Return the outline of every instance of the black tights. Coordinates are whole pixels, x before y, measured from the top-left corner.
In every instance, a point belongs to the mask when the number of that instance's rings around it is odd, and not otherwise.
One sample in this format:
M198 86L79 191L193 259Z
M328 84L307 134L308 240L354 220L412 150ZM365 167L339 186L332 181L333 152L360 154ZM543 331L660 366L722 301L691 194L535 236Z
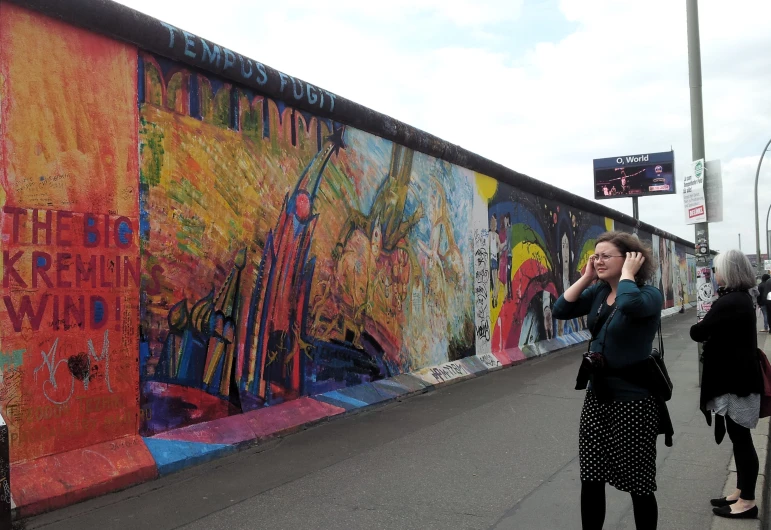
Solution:
M750 429L736 424L730 417L726 416L726 429L733 446L734 455L736 463L737 473L737 489L741 490L740 498L744 500L755 500L755 492L759 466L758 458L751 435Z
M602 530L606 511L605 488L605 482L596 482L582 481L581 498L581 506L582 526L583 530ZM655 494L651 493L646 495L631 494L633 505L635 524L637 530L657 530L658 508Z

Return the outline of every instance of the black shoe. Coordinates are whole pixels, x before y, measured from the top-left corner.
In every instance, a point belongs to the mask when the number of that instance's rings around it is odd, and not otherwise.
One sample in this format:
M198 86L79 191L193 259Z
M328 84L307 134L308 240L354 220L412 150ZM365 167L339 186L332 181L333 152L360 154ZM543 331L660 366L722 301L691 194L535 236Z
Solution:
M711 499L710 502L712 506L717 507L729 506L737 502L736 500L727 500L726 496L721 498Z
M731 506L725 506L713 508L713 513L718 516L731 519L754 519L758 517L758 508L759 507L755 506L743 512L737 513L731 513Z

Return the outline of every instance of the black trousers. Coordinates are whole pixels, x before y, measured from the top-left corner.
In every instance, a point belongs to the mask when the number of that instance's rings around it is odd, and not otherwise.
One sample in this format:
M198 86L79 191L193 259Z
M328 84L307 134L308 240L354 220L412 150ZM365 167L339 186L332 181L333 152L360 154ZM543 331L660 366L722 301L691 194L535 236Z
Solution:
M740 498L744 500L755 500L755 492L759 466L758 457L752 439L750 429L737 424L729 417L725 416L726 428L729 437L733 445L734 454L737 470L737 487L741 492Z

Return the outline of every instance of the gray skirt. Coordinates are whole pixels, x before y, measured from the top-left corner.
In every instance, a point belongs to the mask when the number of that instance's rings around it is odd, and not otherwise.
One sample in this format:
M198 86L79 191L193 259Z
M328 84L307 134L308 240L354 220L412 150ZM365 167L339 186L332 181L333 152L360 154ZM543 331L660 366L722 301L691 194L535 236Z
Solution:
M706 408L718 415L730 417L735 423L749 429L754 429L757 425L759 419L760 399L760 394L755 393L744 397L740 397L734 394L726 394L715 397L707 403Z

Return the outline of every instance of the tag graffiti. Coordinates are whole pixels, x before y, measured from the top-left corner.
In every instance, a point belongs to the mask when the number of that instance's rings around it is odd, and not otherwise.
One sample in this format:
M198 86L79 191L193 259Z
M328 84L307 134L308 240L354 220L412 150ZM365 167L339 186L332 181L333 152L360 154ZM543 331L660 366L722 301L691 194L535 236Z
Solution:
M110 370L109 329L105 331L100 355L98 354L92 340L88 338L87 345L88 352L79 353L68 358L58 359L59 338L55 340L48 352L41 351L42 362L33 372L35 383L42 379L42 392L48 401L57 405L67 404L75 392L76 380L82 383L84 390L88 390L91 379L99 373L99 362L104 366L104 376L108 392L113 393L110 382ZM65 374L69 374L69 380Z

